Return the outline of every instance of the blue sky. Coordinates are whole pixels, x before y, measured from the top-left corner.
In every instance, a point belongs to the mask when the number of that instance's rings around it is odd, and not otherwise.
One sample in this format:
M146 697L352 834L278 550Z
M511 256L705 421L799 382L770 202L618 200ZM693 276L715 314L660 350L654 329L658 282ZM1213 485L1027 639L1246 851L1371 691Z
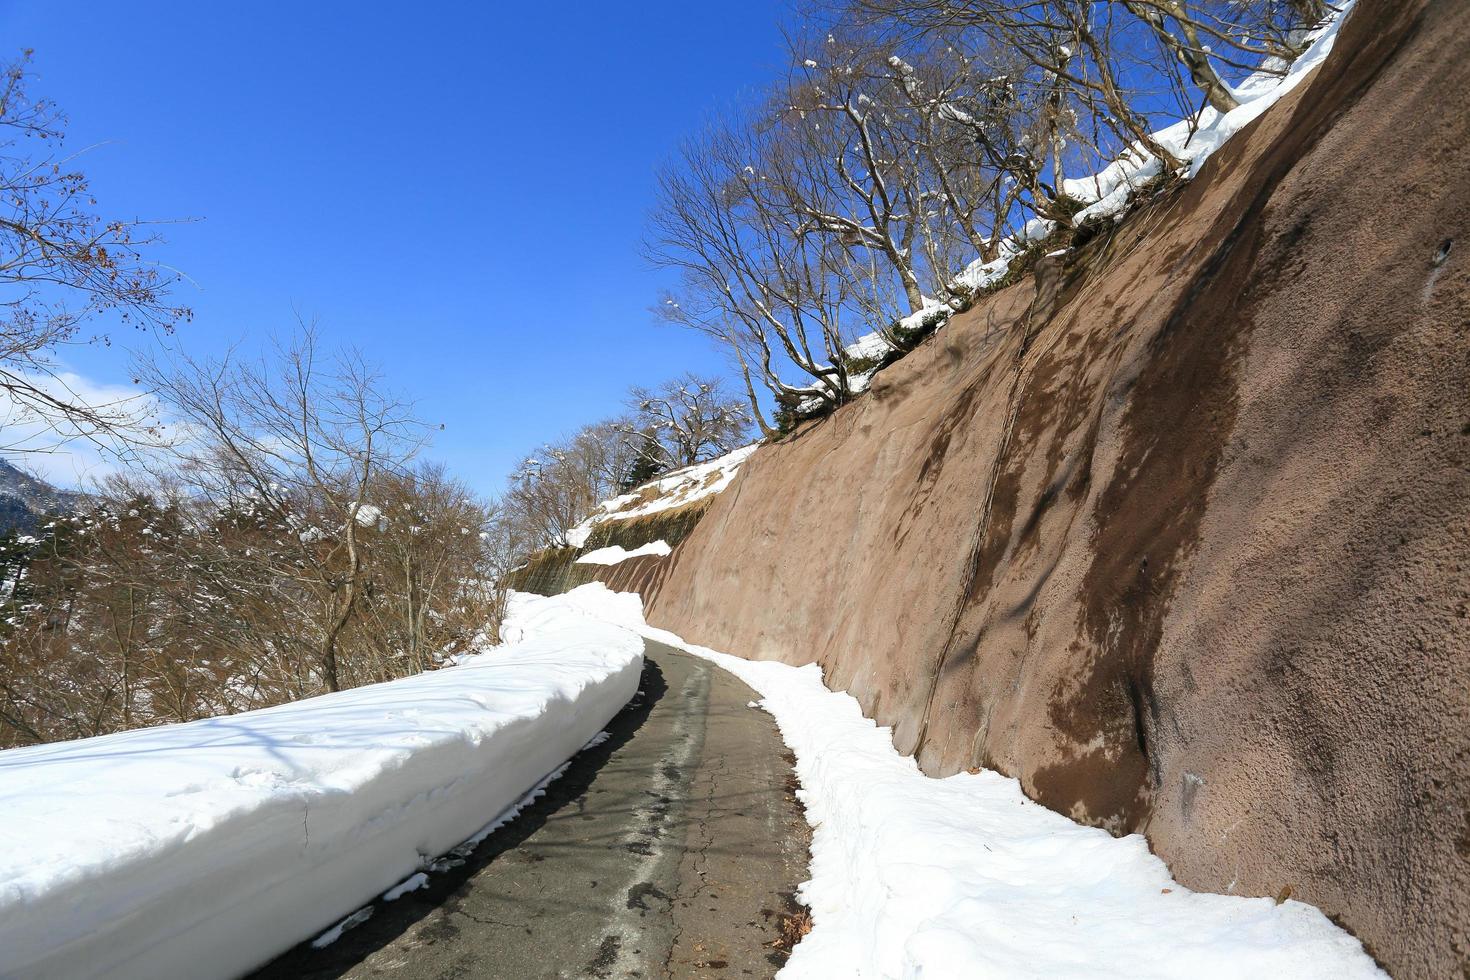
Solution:
M618 409L627 385L654 383L685 369L722 371L724 359L703 338L654 322L649 312L666 277L648 267L638 252L656 166L702 121L773 75L782 58L786 2L565 4L141 2L58 6L48 0L0 0L0 31L12 49L35 48L36 92L56 100L70 118L68 150L101 143L81 158L105 213L154 219L201 219L165 228L168 245L157 255L195 280L178 294L197 314L176 340L189 353L206 354L289 330L297 313L316 320L328 344L353 344L385 369L394 388L417 399L421 416L446 426L430 452L482 492L495 492L521 452ZM66 366L98 385L126 382L127 347L140 339L119 333L114 346L67 349Z

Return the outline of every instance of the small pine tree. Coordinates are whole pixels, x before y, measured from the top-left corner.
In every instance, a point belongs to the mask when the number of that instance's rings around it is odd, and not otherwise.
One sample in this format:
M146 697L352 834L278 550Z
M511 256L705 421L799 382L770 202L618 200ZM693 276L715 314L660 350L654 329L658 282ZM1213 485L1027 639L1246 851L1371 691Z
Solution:
M638 449L619 488L621 493L626 493L654 478L664 471L665 467L657 441L653 438L651 432L644 432L640 440Z

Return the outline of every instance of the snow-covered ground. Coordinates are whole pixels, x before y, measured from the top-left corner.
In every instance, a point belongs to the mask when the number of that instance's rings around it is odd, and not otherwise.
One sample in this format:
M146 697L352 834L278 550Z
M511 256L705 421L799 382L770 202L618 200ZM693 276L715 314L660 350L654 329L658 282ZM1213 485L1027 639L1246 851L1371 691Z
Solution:
M385 890L400 886L511 807L598 733L637 690L643 643L631 632L549 604L529 613L523 605L508 624L519 641L426 674L259 711L0 753L0 977L232 977L323 929Z
M531 626L534 631L578 614L612 623L711 660L755 688L792 750L813 835L811 877L799 895L812 909L814 925L779 976L786 978L829 978L1104 977L1363 978L1384 976L1357 941L1307 904L1193 892L1175 882L1141 836L1114 838L1102 830L1084 827L1025 798L1016 780L988 771L931 780L893 749L890 730L864 718L855 699L824 687L819 667L748 661L684 643L678 636L644 625L640 599L593 583L561 597ZM543 600L520 596L523 611L535 609Z
M740 466L758 447L757 443L732 451L716 459L672 472L631 492L603 502L595 513L567 534L568 545L578 548L584 547L594 527L605 521L638 518L688 504L721 492L732 482Z
M656 540L630 550L615 545L595 550L577 558L576 564L594 564L606 566L615 565L631 558L649 555L664 557L671 553L671 547L666 541Z

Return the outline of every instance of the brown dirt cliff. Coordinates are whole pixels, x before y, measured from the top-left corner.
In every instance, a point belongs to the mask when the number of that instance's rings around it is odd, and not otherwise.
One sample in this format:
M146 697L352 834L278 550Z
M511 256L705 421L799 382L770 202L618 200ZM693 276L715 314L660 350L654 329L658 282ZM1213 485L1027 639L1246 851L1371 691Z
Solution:
M933 776L984 765L1018 777L1028 793L1053 808L1118 832L1142 831L1186 885L1273 897L1287 887L1350 927L1397 976L1458 976L1470 969L1470 326L1470 3L1361 0L1324 68L1214 156L1195 181L1158 199L1069 259L988 298L877 378L871 394L755 455L659 571L641 568L653 622L695 641L753 658L821 663L832 688L849 690Z

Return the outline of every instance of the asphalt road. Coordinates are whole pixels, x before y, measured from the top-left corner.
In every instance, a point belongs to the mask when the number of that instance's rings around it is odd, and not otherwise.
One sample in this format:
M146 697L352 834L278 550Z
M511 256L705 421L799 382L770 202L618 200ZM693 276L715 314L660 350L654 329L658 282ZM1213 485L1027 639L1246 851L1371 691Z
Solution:
M809 832L795 796L791 758L768 714L747 705L758 697L739 680L706 662L649 641L640 692L608 727L609 740L580 754L542 798L482 843L462 865L432 875L426 888L375 905L372 917L320 951L303 943L253 975L260 980L282 978L392 977L404 980L575 978L770 978L784 962L795 913L794 886L806 877Z

